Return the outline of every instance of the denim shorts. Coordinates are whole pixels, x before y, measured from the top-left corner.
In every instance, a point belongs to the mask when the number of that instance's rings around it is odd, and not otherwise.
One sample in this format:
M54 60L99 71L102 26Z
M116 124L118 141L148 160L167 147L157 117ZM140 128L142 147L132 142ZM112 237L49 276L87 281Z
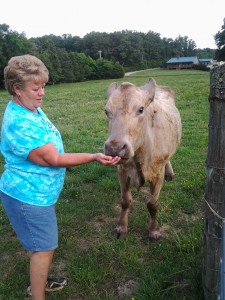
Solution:
M0 192L2 203L5 211L13 228L14 229L19 240L23 246L27 251L47 251L56 249L58 246L58 231L56 215L55 209L55 205L47 206L41 206L31 205L20 201L2 192Z

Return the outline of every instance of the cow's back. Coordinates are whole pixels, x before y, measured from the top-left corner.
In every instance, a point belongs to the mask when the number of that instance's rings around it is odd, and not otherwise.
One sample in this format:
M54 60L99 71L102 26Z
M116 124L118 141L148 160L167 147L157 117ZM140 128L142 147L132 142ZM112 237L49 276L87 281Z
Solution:
M161 153L165 147L168 147L168 151L170 152L170 156L173 155L177 148L180 143L182 127L181 122L180 114L175 104L175 96L173 91L168 87L163 87L157 86L155 94L154 100L149 107L149 115L152 120L148 129L151 133L149 138L154 137L154 141L150 141L156 146L152 148L155 148L155 152Z
M154 100L148 107L148 124L146 127L146 133L141 147L137 151L136 158L140 163L143 175L146 181L150 181L161 173L164 167L169 161L176 151L180 143L182 128L180 114L175 104L174 92L170 88L157 86L156 88Z

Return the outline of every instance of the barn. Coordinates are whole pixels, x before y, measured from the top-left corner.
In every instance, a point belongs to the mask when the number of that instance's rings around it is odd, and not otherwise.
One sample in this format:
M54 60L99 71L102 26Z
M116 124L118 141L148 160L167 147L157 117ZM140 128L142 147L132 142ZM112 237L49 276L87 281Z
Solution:
M174 57L170 59L166 62L166 68L169 69L190 69L194 66L192 65L196 65L200 63L198 58L195 56L191 57Z
M213 62L213 59L211 58L206 58L202 59L199 59L200 64L202 64L206 66L206 67L210 67Z

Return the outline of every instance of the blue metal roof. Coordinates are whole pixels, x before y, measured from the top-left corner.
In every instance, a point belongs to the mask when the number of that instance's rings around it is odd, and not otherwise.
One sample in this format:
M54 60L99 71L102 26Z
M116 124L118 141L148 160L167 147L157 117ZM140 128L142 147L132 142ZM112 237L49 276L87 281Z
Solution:
M199 59L200 62L210 62L214 60L211 58L205 58L203 59Z
M198 60L197 56L192 56L194 57L174 57L167 61L167 64L174 63L191 63L197 60Z

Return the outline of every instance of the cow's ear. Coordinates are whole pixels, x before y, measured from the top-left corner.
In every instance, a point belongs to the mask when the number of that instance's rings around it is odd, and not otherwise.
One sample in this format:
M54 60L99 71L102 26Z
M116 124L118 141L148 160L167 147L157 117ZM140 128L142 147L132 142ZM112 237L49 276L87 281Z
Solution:
M149 94L150 101L153 101L155 94L156 86L156 82L153 78L149 78L148 84L147 82L142 88L144 90Z
M108 88L107 94L108 98L113 92L113 91L117 89L118 85L115 81L114 83L111 83Z

